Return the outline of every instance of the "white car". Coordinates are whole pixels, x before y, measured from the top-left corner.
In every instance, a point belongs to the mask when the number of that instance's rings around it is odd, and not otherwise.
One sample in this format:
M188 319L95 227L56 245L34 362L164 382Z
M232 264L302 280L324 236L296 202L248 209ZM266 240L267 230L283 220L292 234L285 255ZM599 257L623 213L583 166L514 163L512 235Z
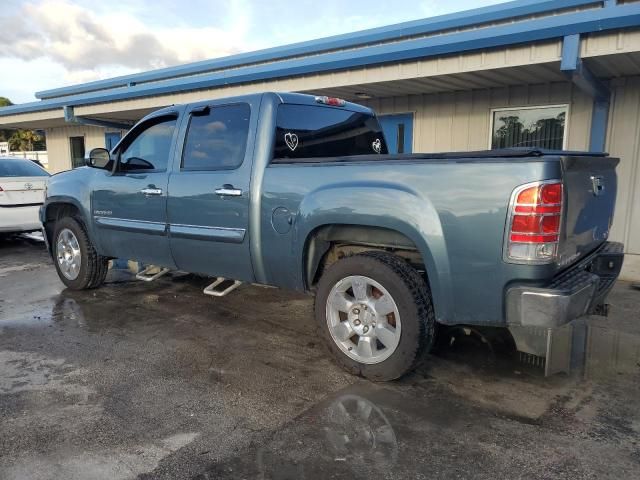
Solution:
M50 173L29 159L0 157L0 233L28 232L40 230L39 209L43 203L46 183Z

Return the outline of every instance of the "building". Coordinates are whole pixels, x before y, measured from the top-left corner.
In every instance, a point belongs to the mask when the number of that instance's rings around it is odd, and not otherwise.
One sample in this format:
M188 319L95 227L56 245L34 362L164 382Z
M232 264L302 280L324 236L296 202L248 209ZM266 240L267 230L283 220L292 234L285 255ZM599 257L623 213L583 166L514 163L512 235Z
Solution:
M618 203L611 238L625 243L628 255L623 276L640 280L640 0L519 0L500 5L201 62L39 92L35 102L0 109L0 127L38 128L46 131L50 170L61 171L80 164L87 148L112 146L126 129L148 112L166 105L260 91L294 91L341 97L374 107L380 115L391 147L395 150L429 152L473 150L529 144L576 150L607 151L620 158Z

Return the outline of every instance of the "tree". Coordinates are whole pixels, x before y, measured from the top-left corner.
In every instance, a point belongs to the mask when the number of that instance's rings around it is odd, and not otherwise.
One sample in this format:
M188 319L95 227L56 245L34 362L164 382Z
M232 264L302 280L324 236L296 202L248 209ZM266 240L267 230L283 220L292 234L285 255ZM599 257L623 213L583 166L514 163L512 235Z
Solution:
M34 131L28 130L17 130L8 138L9 146L10 150L19 151L34 151L34 143L43 141L43 138L39 135L37 135Z
M0 141L7 141L10 137L12 135L13 131L4 129L0 129ZM0 108L13 105L13 104L8 98L0 96Z
M16 151L33 151L38 142L41 149L45 139L43 136L37 134L33 131L29 130L16 130L0 129L0 142L9 142L9 149ZM0 108L15 105L8 98L0 96Z

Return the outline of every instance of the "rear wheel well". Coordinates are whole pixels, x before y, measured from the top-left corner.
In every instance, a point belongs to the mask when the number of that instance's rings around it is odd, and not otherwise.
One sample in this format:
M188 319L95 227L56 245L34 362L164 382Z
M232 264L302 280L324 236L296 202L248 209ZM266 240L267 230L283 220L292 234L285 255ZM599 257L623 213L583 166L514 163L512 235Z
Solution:
M313 232L306 243L305 268L305 282L309 289L314 288L325 270L339 259L368 251L381 251L391 253L406 260L410 264L423 276L428 283L424 259L414 242L403 234L397 231L381 227L371 226L338 224L320 227Z

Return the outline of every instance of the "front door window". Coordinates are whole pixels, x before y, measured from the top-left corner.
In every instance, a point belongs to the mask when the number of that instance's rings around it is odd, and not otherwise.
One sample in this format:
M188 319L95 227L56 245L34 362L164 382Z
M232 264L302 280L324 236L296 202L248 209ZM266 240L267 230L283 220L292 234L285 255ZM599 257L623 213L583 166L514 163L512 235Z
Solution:
M166 170L169 158L169 153L172 143L176 127L177 121L176 117L160 117L147 124L145 129L132 139L123 145L123 149L121 152L118 170L123 173L146 172L161 172Z

